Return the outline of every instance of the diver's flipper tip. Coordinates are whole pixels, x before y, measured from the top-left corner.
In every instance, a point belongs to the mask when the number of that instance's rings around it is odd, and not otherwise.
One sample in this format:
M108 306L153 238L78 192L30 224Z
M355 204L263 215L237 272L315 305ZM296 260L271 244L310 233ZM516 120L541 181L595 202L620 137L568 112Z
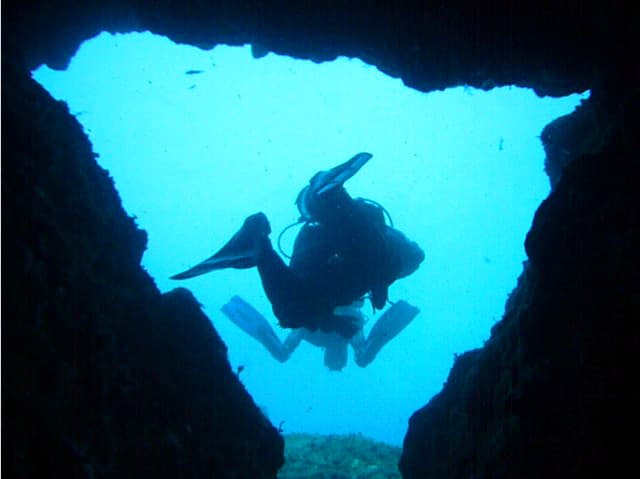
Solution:
M267 217L262 213L257 213L246 218L242 226L224 246L212 256L191 268L185 271L172 276L171 279L181 280L190 278L204 274L211 271L229 268L244 269L256 266L256 260L258 244L259 239L267 236L271 231Z
M222 257L218 257L214 256L185 271L170 277L170 279L179 280L187 279L202 275L209 272L216 270L228 268L245 268L253 266L253 256L246 256L238 255L234 256L230 255Z
M400 300L391 306L378 320L371 330L362 348L356 352L356 362L359 366L364 367L371 363L383 346L396 336L419 314L420 310L406 301Z
M291 353L285 349L282 343L268 322L263 315L247 302L235 294L226 304L221 307L221 311L237 326L262 344L271 354L276 359L281 362L285 362Z
M360 152L344 163L333 168L317 176L315 183L311 185L313 192L319 195L323 194L337 187L342 185L349 179L356 174L359 170L373 155L366 152Z
M174 275L170 277L170 279L177 280L178 280L188 279L205 273L208 271L202 271L197 269L197 266L196 266L185 271Z

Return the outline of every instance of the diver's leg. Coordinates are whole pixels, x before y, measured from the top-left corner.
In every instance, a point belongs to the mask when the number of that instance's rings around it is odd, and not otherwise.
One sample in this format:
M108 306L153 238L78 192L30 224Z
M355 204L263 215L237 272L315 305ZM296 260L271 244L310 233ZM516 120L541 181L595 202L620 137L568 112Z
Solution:
M292 328L303 327L312 330L317 329L320 317L328 315L331 311L324 311L326 307L323 301L319 301L322 291L312 291L311 286L301 279L287 266L279 255L274 250L269 239L264 237L259 248L257 265L264 290L272 305L274 313L283 327Z
M360 329L355 335L350 338L349 342L354 351L354 354L356 358L361 354L361 352L364 348L366 343L363 329Z
M276 359L281 362L285 362L289 357L291 352L286 349L265 318L254 308L248 303L238 296L233 296L229 302L221 307L221 311L235 324L248 334L260 342L271 354Z
M283 348L288 358L295 350L301 342L309 332L309 331L303 328L298 328L291 331L285 339L283 343Z
M191 268L181 273L172 276L171 279L185 279L193 277L215 270L230 268L244 269L256 266L257 256L257 244L262 238L266 238L271 231L267 217L262 213L257 213L246 218L242 226L224 246L211 257Z
M398 334L413 320L420 310L416 307L403 300L401 300L392 305L378 320L374 325L363 345L359 344L356 350L354 345L355 357L355 361L359 366L364 367L373 361L380 350L385 345Z

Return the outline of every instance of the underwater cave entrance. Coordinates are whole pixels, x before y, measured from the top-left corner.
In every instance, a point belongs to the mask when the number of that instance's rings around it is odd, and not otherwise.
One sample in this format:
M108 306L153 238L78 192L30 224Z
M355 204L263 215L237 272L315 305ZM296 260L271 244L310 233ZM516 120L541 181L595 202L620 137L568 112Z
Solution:
M543 167L544 155L538 136L546 123L573 110L583 96L578 95L557 99L536 97L530 89L503 88L485 92L463 88L425 94L408 88L358 60L342 58L323 65L270 54L256 61L247 47L217 47L209 52L174 44L165 38L147 34L101 35L83 44L67 71L58 72L42 67L33 76L57 98L67 102L89 136L100 163L113 177L126 209L149 234L149 244L142 263L162 291L183 285L192 290L228 346L232 368L243 366L241 380L275 425L282 424L284 432L357 433L400 446L411 413L426 403L443 385L455 354L480 346L488 337L490 328L501 316L507 295L514 287L525 257L523 242L535 210L550 189ZM374 199L389 209L396 226L421 245L428 257L417 273L393 285L390 299L406 299L421 308L421 314L364 370L351 362L340 373L330 372L322 365L322 352L303 344L286 364L277 363L258 343L240 331L218 311L236 293L249 301L271 321L281 338L286 334L276 326L255 270L219 271L179 284L167 278L206 257L226 241L247 215L262 210L268 215L275 235L298 217L293 200L314 172L339 164L361 150L375 156L346 186L351 195ZM295 232L285 234L283 249L290 251Z

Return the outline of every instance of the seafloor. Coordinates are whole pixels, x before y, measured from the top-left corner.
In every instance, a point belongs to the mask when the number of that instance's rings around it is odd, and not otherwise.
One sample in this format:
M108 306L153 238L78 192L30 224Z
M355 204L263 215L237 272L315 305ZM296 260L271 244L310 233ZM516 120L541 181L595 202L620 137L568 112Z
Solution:
M401 448L374 441L358 434L338 435L292 434L285 436L285 464L278 474L278 479L393 479L401 477L397 466L401 452Z

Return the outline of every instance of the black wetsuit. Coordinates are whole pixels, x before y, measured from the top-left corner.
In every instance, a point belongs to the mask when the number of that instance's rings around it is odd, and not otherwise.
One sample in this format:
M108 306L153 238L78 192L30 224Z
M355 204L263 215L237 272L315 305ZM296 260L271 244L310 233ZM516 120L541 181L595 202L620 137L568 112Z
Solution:
M291 328L304 327L311 330L335 331L350 338L361 327L350 318L334 315L334 307L342 305L348 305L370 293L373 307L381 310L386 304L389 285L398 278L415 271L424 257L421 249L403 235L385 224L382 209L360 199L352 199L341 186L320 205L315 205L314 222L305 224L296 239L290 265L286 265L266 237L260 249L257 265L265 291L282 326ZM398 264L399 257L409 258L410 266Z

